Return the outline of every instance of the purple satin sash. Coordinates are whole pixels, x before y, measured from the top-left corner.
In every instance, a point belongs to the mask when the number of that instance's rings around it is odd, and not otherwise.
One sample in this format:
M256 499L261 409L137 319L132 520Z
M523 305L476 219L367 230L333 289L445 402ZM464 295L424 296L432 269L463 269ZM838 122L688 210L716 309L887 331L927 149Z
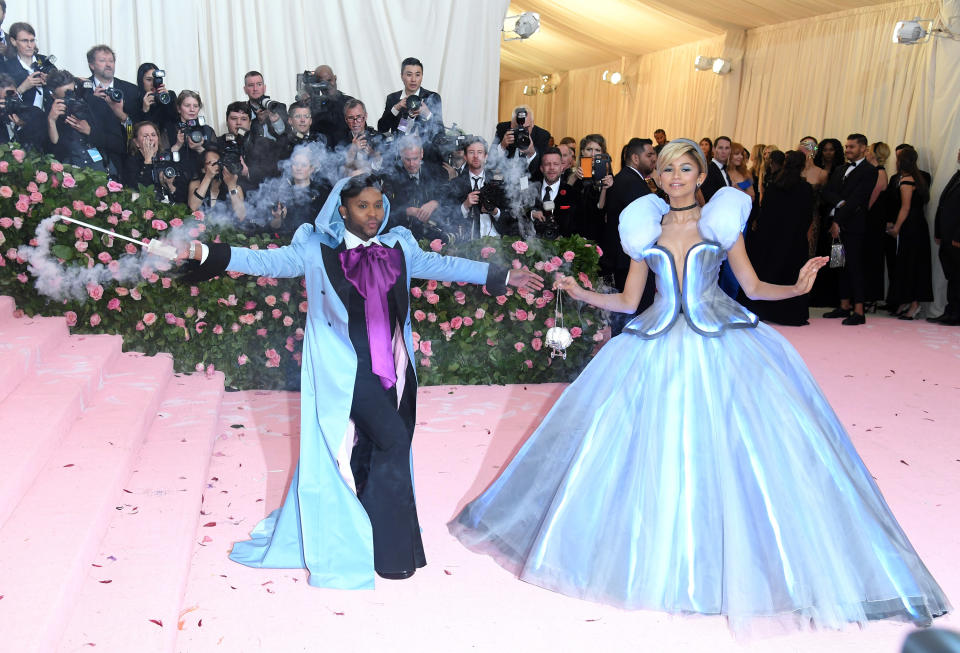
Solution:
M393 387L397 380L392 344L391 329L387 299L387 293L399 277L401 270L402 253L395 249L382 246L374 243L369 246L360 246L341 252L339 256L342 268L346 278L358 291L365 300L365 311L369 345L373 372L379 376L385 390Z

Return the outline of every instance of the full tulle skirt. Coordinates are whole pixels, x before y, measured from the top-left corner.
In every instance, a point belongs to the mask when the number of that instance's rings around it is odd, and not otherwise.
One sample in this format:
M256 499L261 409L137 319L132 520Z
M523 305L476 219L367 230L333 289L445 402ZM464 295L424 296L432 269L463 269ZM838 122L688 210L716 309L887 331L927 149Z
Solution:
M769 326L727 330L719 337L699 336L681 317L667 334L650 341L626 332L608 343L564 394L495 482L449 523L450 530L471 550L491 555L520 579L567 595L633 609L725 615L734 633L747 633L766 620L790 627L842 628L845 624L892 617L924 625L951 608L947 599L905 536L828 402L792 345Z

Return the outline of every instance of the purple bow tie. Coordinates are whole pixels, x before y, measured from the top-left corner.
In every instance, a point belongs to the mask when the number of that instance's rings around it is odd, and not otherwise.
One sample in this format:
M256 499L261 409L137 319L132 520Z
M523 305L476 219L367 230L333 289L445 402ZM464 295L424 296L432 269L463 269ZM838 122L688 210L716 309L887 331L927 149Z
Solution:
M397 379L392 347L387 299L387 293L400 276L402 253L395 249L373 244L369 246L359 246L340 253L340 262L346 278L358 291L365 300L365 312L372 367L372 371L379 376L385 389L393 388Z

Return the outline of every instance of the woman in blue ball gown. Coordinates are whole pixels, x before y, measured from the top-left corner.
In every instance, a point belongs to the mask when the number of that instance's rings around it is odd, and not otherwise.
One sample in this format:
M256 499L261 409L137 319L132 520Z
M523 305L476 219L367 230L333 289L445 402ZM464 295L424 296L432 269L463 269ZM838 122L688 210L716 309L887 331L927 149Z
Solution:
M796 351L784 338L722 292L717 285L719 264L726 258L748 297L776 301L808 292L826 257L810 259L792 287L759 282L746 254L741 234L751 207L750 197L733 188L721 190L701 211L694 194L706 175L706 162L696 143L679 138L663 148L657 165L670 205L650 194L634 202L620 216L620 234L625 251L634 259L622 294L598 294L584 290L572 278L561 278L557 284L574 298L611 311L634 312L650 269L656 276L657 300L601 350L563 395L495 482L450 522L450 529L470 550L489 554L524 581L573 596L627 608L724 615L734 633L744 634L770 619L778 626L842 628L847 623L894 617L921 625L950 610L949 602L905 536L837 417Z

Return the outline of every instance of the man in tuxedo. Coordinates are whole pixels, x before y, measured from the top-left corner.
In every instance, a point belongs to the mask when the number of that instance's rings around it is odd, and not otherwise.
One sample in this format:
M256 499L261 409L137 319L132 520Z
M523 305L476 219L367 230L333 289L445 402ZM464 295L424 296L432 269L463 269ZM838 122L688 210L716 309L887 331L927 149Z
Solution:
M633 138L629 141L624 154L625 165L614 177L614 183L607 192L605 205L607 218L604 231L600 243L604 253L602 263L605 275L613 275L614 285L619 291L623 290L631 258L624 252L620 243L619 228L619 215L625 207L638 198L657 190L656 184L651 176L655 170L656 155L650 139Z
M439 238L445 242L450 239L444 228L444 207L448 177L445 170L433 163L424 161L422 143L414 134L403 138L398 145L400 164L388 170L384 186L384 192L390 200L390 225L407 227L418 240Z
M243 89L248 98L248 103L251 109L251 131L267 139L275 140L284 132L287 121L287 108L283 103L278 102L268 110L267 106L270 102L270 98L266 93L266 87L262 73L253 70L246 73L244 77L244 85Z
M345 104L343 119L348 130L342 140L337 144L337 148L345 152L345 168L349 171L361 170L378 171L382 168L383 162L382 156L376 147L378 132L367 124L368 115L364 104L361 100L353 98Z
M512 216L508 208L505 196L493 192L481 193L485 186L490 182L502 184L502 180L495 179L493 173L485 168L488 153L487 144L483 138L474 136L467 139L464 148L466 169L462 174L450 181L449 192L454 207L451 211L449 223L456 231L458 238L465 240L488 236L519 235L519 227L516 217Z
M534 115L531 109L525 105L521 105L514 108L511 120L498 123L495 132L494 145L498 146L507 158L522 158L528 163L526 167L531 180L538 181L542 178L539 156L549 146L551 135L548 131L534 124ZM527 148L520 149L516 141L516 131L521 128L525 129L531 142Z
M841 240L846 254L846 262L840 274L840 306L823 316L829 318L843 318L843 325L861 325L865 323L863 302L864 294L863 265L863 244L866 227L866 217L869 201L879 173L874 166L864 164L868 140L862 133L849 134L844 148L847 166L837 166L821 195L829 208L829 216L832 220L829 228L832 238Z
M713 158L708 164L707 176L700 189L703 196L704 202L708 202L716 191L725 186L730 186L731 183L726 171L726 167L732 144L730 137L720 136L714 141Z
M403 90L390 93L386 98L384 111L377 124L377 129L380 133L397 132L404 134L418 133L423 142L428 142L437 133L443 129L442 110L442 101L439 94L422 87L423 66L419 59L408 57L401 62L401 79L404 86ZM417 100L410 100L413 95Z
M520 233L525 238L534 237L551 240L572 234L572 227L575 223L575 215L578 199L577 192L560 178L563 168L562 154L558 148L548 147L541 155L541 167L542 181L530 183L523 195L525 210L520 222Z
M139 101L139 90L136 85L115 77L115 54L109 46L103 44L92 47L87 53L87 60L91 73L90 80L94 85L93 95L86 98L92 114L105 128L120 133L120 139L109 141L121 144L119 150L109 146L103 153L112 168L121 169L123 160L126 155L127 128L132 126L132 117L137 113ZM110 95L119 91L120 97L117 101Z
M298 145L321 141L322 137L312 131L312 114L308 103L299 101L291 104L289 108L286 130L277 137L276 144L276 152L278 160L285 160L290 157L294 149Z
M417 385L409 303L411 278L486 284L490 294L501 295L508 285L529 290L542 289L542 278L527 270L507 270L482 262L423 252L406 228L386 229L389 204L374 176L362 175L339 181L331 193L341 201L326 204L314 225L302 225L288 247L254 250L218 243L190 245L191 269L184 281L191 283L213 277L227 270L272 277L303 277L309 298L302 373L300 459L284 505L254 529L251 541L235 543L230 559L248 566L274 568L308 568L310 585L346 589L373 589L375 573L387 579L406 579L426 564L414 496L410 454L415 422ZM430 356L430 342L420 342L421 356Z
M960 326L960 169L951 178L941 193L934 224L934 238L939 247L939 258L947 284L947 304L942 315L935 318L928 318L928 321L953 326ZM958 164L960 164L960 151L958 151Z
M314 76L321 89L321 95L313 96L305 90L297 97L297 101L309 104L312 114L311 131L323 137L329 148L333 148L347 137L349 132L344 123L343 117L346 103L354 98L340 91L337 85L337 77L331 67L327 65L319 65L314 71Z

